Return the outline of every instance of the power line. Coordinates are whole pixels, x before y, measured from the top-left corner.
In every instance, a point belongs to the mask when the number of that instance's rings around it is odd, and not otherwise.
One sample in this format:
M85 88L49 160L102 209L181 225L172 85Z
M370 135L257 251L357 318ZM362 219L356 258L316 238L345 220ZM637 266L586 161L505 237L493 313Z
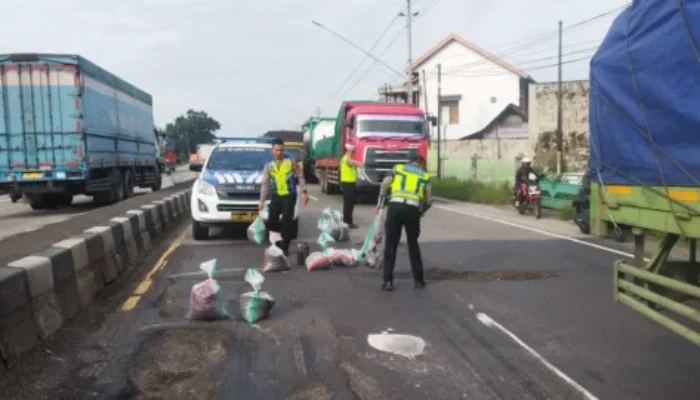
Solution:
M514 54L526 49L531 48L536 44L552 39L560 32L556 29L536 36L519 45L503 51L494 55L495 57L502 58L509 55ZM627 7L629 4L609 10L586 19L582 20L564 28L566 30L576 29L601 19L617 12ZM460 67L475 67L486 63L492 60L486 59L463 64ZM448 67L451 68L457 67L461 65L456 65ZM434 71L429 74L434 75Z
M371 65L367 67L363 75L352 85L344 92L342 97L346 96L352 90L362 81L364 80L369 73L377 63L376 59ZM406 29L405 26L397 32L397 33L388 44L382 52L377 56L380 58L391 48L401 35Z
M506 72L490 72L492 73L475 74L471 74L467 73L459 74L450 73L446 74L443 73L443 76L447 75L455 77L470 77L468 78L493 76L506 75L510 73ZM559 65L559 63L552 63L550 64L541 65L527 68L526 71L531 71L538 70L555 67ZM561 65L574 63L586 60L590 60L593 56L587 56L571 60L563 61Z
M528 60L520 62L516 65L521 69L526 69L521 67L524 64L529 64L549 60L557 59L560 56L556 55L554 56L542 57ZM595 46L586 48L561 54L562 56L566 56L584 53L589 52L593 50L597 50L599 46ZM485 69L475 69L474 72L499 72L502 70L494 66L490 66Z
M325 108L328 103L350 82L353 77L360 69L362 67L369 56L365 55L365 56L357 66L346 78L343 82L323 104L321 107L321 109ZM398 13L394 17L372 46L369 51L369 53L372 53L386 35L390 29L394 24L399 17Z

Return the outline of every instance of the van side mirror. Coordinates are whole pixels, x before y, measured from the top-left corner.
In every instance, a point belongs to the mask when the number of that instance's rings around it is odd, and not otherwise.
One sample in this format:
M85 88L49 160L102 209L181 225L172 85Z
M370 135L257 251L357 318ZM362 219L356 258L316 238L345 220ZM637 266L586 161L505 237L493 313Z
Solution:
M437 118L434 116L430 115L429 117L428 115L428 120L431 125L433 127L437 125Z

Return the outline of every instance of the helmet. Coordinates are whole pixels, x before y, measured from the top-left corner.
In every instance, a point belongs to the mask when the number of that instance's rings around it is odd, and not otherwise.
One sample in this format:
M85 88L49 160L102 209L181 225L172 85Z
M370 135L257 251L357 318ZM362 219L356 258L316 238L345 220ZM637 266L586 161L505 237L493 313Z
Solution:
M526 163L531 163L531 159L528 157L524 157L521 159L521 163L525 164Z

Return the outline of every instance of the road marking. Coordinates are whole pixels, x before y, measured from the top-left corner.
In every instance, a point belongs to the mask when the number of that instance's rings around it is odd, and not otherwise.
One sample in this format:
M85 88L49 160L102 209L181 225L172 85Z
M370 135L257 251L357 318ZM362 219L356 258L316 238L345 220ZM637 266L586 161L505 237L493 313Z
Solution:
M315 201L319 201L319 199L312 195L308 195L309 198Z
M552 364L536 351L529 346L514 334L484 313L476 313L477 319L489 328L496 328L502 332L530 354L552 372L564 381L575 390L581 394L585 398L589 400L597 400L598 398L559 369ZM473 309L473 305L469 305L471 309Z
M434 207L459 214L473 217L510 226L519 228L551 237L565 240L590 247L630 258L634 258L634 255L630 253L604 246L567 236L554 233L523 225L503 220L496 218L459 210L448 207L438 205ZM649 261L649 259L645 257L645 261Z
M167 259L183 242L187 233L186 229L168 248L161 256L154 266L146 275L136 288L132 294L124 303L120 310L125 312L133 310L143 296L152 285L152 277L167 265Z

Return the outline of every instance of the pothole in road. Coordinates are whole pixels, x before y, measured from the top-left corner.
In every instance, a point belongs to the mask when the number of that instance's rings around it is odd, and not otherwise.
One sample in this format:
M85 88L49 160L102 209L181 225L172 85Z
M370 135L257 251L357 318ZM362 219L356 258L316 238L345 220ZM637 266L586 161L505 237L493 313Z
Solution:
M559 273L555 271L537 270L505 270L483 271L457 271L434 267L425 270L425 275L428 280L438 281L445 280L471 281L478 282L507 281L517 281L540 280L558 277Z
M197 399L206 400L215 398L225 383L218 379L215 371L220 364L226 360L231 344L230 332L221 332L203 329L156 330L142 341L129 369L129 379L135 392L148 399Z

